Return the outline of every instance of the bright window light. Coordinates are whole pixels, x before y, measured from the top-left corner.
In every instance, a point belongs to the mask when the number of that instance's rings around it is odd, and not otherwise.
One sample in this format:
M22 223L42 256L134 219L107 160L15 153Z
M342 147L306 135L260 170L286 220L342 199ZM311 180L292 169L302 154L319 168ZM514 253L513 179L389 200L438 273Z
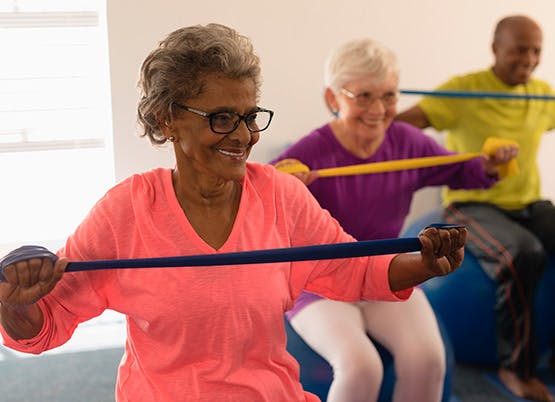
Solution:
M75 228L95 202L114 182L111 111L105 7L105 1L52 0L46 1L0 0L0 46L2 57L0 73L0 190L2 194L0 205L0 255L22 244L40 244L56 249Z

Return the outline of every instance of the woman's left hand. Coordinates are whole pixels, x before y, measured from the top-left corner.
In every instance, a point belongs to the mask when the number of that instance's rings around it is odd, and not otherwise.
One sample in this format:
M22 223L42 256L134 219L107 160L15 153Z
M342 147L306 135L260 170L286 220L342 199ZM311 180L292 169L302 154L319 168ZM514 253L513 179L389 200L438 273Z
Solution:
M421 256L422 263L432 276L440 276L447 275L461 265L464 257L464 245L466 241L467 231L464 226L448 228L428 227L421 232L418 237L422 245Z
M494 154L490 155L484 154L482 159L483 161L484 169L489 175L493 176L497 174L500 166L506 164L518 156L519 152L519 147L516 145L506 145L500 147L496 150Z

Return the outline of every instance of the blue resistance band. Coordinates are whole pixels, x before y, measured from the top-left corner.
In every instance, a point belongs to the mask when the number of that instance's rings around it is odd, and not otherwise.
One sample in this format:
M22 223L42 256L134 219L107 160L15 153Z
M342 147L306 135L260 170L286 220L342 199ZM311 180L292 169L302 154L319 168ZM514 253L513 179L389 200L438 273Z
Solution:
M321 260L402 253L420 251L422 246L418 238L398 238L390 239L352 242L296 247L215 254L152 258L112 260L81 261L69 262L65 272L88 271L106 269L143 268L186 267L237 265L300 261ZM57 256L42 246L27 245L14 250L0 260L0 281L6 281L3 275L4 268L17 262L34 258L50 258L56 262ZM434 224L427 227L435 227L441 229L458 228L465 227L461 225Z
M422 248L418 238L400 238L383 240L354 242L298 247L215 254L153 258L110 260L82 261L69 262L65 272L88 271L106 269L184 267L216 266L252 264L333 259L418 251ZM41 246L24 246L11 252L1 262L0 280L6 281L2 274L5 267L16 262L33 258L50 258L54 261L57 260L57 256Z
M434 97L466 98L487 98L510 99L544 100L555 100L555 95L520 94L516 94L496 92L455 91L433 91L411 90L402 90L398 91L402 94L413 95L422 95Z

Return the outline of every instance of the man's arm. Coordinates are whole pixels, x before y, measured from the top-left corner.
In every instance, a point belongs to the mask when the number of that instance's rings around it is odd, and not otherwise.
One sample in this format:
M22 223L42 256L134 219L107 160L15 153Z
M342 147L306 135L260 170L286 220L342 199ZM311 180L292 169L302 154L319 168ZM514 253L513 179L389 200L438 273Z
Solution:
M408 123L421 129L429 127L430 123L425 114L423 110L418 106L414 106L396 115L394 119L398 121L402 121Z

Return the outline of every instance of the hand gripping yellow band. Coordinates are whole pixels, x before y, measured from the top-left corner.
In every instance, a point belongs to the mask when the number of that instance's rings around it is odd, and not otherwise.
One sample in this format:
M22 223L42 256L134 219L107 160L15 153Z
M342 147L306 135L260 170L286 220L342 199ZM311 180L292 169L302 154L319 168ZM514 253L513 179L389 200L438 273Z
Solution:
M482 153L489 155L493 155L500 147L510 145L514 145L518 146L518 143L516 141L494 137L488 137L483 145L482 149ZM511 176L516 176L519 172L519 168L518 163L516 157L507 163L499 166L499 170L498 174L500 178Z

